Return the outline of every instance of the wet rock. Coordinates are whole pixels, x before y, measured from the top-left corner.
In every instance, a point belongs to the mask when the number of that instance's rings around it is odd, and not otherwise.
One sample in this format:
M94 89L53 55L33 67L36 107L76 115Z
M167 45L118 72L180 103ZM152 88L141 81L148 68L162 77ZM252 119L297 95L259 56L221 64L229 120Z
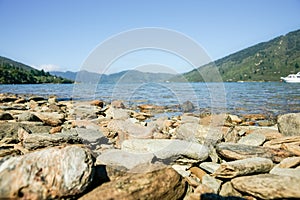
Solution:
M123 170L131 170L131 173L133 169L139 166L147 168L147 164L149 166L154 159L154 154L150 153L134 153L123 150L115 149L110 149L103 152L97 157L96 164L99 165L108 165L117 169L121 169L126 168Z
M258 198L265 199L274 199L278 198L282 199L289 198L300 198L300 179L298 178L286 176L282 176L270 174L260 174L262 175L257 175L240 177L232 179L231 182L234 188L241 192L246 193Z
M122 144L122 149L128 151L138 153L153 153L158 159L162 159L166 162L171 162L183 156L184 157L196 160L201 161L205 160L208 156L208 149L206 146L196 143L180 140L158 139L133 139L129 140L125 140Z
M300 136L300 131L299 133L300 127L300 113L290 113L288 114L282 115L277 118L279 132L286 136Z
M12 115L10 113L4 112L5 113L0 113L0 120L13 120L14 119Z
M34 114L30 112L25 112L21 113L18 117L18 121L31 121L39 122L43 121Z
M56 134L36 133L34 134L30 134L26 136L23 140L22 144L25 149L31 150L38 149L42 148L49 147L57 146L65 144L80 144L82 143L81 139L76 136L71 134L58 133Z
M182 178L176 171L171 168L167 168L147 173L130 174L107 183L105 183L80 198L80 200L93 200L99 199L100 196L102 200L114 199L127 200L144 199L181 199L185 192L185 184Z
M124 103L120 100L116 100L111 102L111 106L114 108L123 109L125 109L125 107Z
M251 158L240 160L223 163L220 166L213 174L213 176L223 178L233 178L237 176L240 176L252 174L265 173L269 172L273 167L273 163L270 159L255 157L257 158Z
M238 142L238 144L241 144L255 146L259 146L263 144L265 142L266 138L263 134L257 133L251 133L253 134L249 134L244 137L241 138Z
M92 157L88 150L77 146L70 146L63 148L50 148L26 154L22 156L12 157L4 161L0 166L0 199L8 198L15 199L19 198L24 199L51 199L60 198L66 196L76 195L82 193L88 187L91 182L93 171L93 162Z
M195 110L195 107L193 103L189 101L185 101L187 102L184 102L181 106L182 111L185 112L191 112Z
M271 159L274 162L279 162L285 158L289 157L294 155L294 154L288 151L280 149L275 149L266 147L256 146L245 145L232 143L221 143L216 146L217 153L226 158L230 160L238 160L248 158L259 157Z

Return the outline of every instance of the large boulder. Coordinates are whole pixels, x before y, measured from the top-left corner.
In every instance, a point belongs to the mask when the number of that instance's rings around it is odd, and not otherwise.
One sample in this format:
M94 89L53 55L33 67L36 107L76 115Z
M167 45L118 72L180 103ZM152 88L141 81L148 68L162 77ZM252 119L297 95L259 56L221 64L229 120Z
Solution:
M51 199L80 194L88 187L91 182L93 171L93 160L91 154L87 149L77 146L68 146L63 148L59 147L50 148L26 154L22 156L12 157L5 161L0 166L0 199L15 199L19 198L26 199Z
M174 169L170 168L165 168L163 169L154 171L147 173L133 174L129 174L119 178L103 184L93 190L89 193L81 197L80 200L96 200L100 199L104 200L115 199L124 200L147 199L182 199L185 192L185 183L182 178Z
M286 114L279 116L277 122L278 122L278 126L279 132L286 136L296 136L300 135L300 113L288 113L290 114Z

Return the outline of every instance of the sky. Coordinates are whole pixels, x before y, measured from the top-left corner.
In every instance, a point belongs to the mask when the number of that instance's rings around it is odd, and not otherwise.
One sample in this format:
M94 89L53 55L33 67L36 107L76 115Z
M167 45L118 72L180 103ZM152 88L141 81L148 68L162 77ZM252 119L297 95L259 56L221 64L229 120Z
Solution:
M0 49L0 55L46 71L58 70L63 71L78 71L84 68L84 64L91 54L106 41L130 30L141 29L148 27L153 27L170 30L187 37L196 42L205 52L211 60L216 60L245 48L287 33L296 30L300 29L300 0L184 0L63 0L0 0L0 18L1 22ZM129 69L136 69L151 65L164 66L166 70L171 69L175 72L183 72L191 70L192 66L184 59L169 52L152 49L147 49L130 53L121 56L117 59L112 61L104 73L111 73Z

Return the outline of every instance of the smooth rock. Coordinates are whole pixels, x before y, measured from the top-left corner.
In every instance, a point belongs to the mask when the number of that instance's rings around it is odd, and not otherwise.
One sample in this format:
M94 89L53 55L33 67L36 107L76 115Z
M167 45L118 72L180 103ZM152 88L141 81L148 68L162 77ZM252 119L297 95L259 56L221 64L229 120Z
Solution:
M205 171L198 167L192 167L188 170L193 174L198 178L200 179L198 180L202 180L203 176L207 174Z
M55 134L41 133L33 133L35 134L30 134L25 137L22 142L23 147L26 149L31 150L43 148L48 147L58 146L64 144L81 144L82 142L80 138L75 135L69 134L59 133Z
M173 161L181 157L185 157L199 161L202 161L208 158L208 149L206 146L196 143L181 140L159 139L131 139L129 140L125 140L122 144L121 149L132 152L139 153L153 153L157 158L162 159L168 161Z
M181 118L181 122L182 124L187 123L194 123L199 124L200 122L200 118L193 116L183 115Z
M4 161L0 166L0 198L2 199L6 198L21 199L54 199L66 196L71 196L80 194L88 187L91 182L93 171L93 161L90 152L86 149L76 146L68 146L63 148L60 147L50 148L26 154L22 156L12 157Z
M106 111L107 118L118 120L125 120L129 118L130 116L131 111L129 110L122 109L118 109L111 107Z
M172 165L172 168L179 174L183 177L189 177L191 173L191 172L187 170L189 167L188 165L181 165L176 164Z
M12 115L10 113L4 112L5 113L0 113L0 120L13 120L14 119Z
M76 134L77 132L78 137L82 139L83 143L100 144L102 144L107 143L107 139L105 138L103 134L99 129L97 130L93 129L79 128L74 128L76 129L71 129L73 133L73 130Z
M300 179L300 169L287 168L283 168L275 167L270 171L270 174L272 174L284 176L288 176L298 178Z
M300 198L300 179L298 178L286 176L282 176L270 174L262 174L258 175L238 177L233 179L232 178L231 182L234 188L241 192L246 193L258 198L265 199L275 199L296 198Z
M279 132L286 136L300 136L300 113L288 113L290 114L286 114L279 116L277 120Z
M222 140L223 136L223 132L222 127L218 127L206 126L195 123L187 123L180 125L176 130L176 137L179 139L185 140L193 142L198 142L202 144L211 144L213 145Z
M285 136L287 137L283 137L276 139L271 140L265 143L263 146L273 148L281 148L282 145L286 144L290 144L299 145L300 141L300 136Z
M103 152L97 157L96 162L97 165L108 165L117 169L121 169L126 168L123 170L131 170L139 166L143 167L147 167L148 164L149 166L154 159L154 154L150 153L134 153L123 150L115 149L110 149Z
M58 126L56 127L52 127L49 132L51 134L53 134L58 133L62 131L62 126Z
M18 121L32 121L41 122L42 120L32 113L30 112L25 112L21 113L18 117Z
M245 175L263 173L267 173L274 167L273 162L269 159L256 157L254 158L249 158L241 160L234 161L223 163L220 166L213 174L213 176L221 178L233 178L237 176L241 176Z
M227 121L228 119L229 123L240 124L242 121L243 120L236 115L228 115Z
M202 184L206 185L211 188L212 188L215 194L218 194L218 192L220 189L222 182L222 181L215 178L209 175L204 175L202 179Z
M125 107L124 103L120 100L115 100L111 102L111 106L114 108L123 109L125 109Z
M130 174L111 181L103 184L81 197L80 200L95 200L100 198L103 200L109 200L113 199L124 200L149 199L182 199L185 192L185 184L182 178L174 169L170 168L163 169L147 173Z
M278 165L279 168L291 168L299 165L300 163L300 157L290 157L283 159Z
M230 160L238 160L248 158L259 157L271 159L274 162L279 162L288 157L294 156L294 154L288 151L281 149L275 149L266 147L256 146L245 145L241 144L229 143L220 143L216 145L216 150L218 154Z
M58 101L56 97L54 96L48 98L48 103L50 104L54 104L58 103Z
M225 197L229 196L242 197L242 194L234 188L233 187L231 182L229 181L223 184L219 193L221 196L225 196Z
M104 102L100 100L94 100L90 102L91 105L96 106L103 108L104 106Z
M185 112L191 112L195 110L195 107L193 103L189 101L185 101L187 102L184 102L181 106L182 111Z
M251 133L253 134L249 134L241 138L238 142L238 144L241 144L255 146L259 146L263 144L265 142L266 138L263 134L257 133Z
M198 166L204 170L210 173L214 173L220 166L220 164L212 162L203 162Z
M65 118L65 115L63 114L52 112L53 113L41 112L37 112L39 113L34 113L38 118L42 120L44 124L52 126L56 126L60 125L64 122Z

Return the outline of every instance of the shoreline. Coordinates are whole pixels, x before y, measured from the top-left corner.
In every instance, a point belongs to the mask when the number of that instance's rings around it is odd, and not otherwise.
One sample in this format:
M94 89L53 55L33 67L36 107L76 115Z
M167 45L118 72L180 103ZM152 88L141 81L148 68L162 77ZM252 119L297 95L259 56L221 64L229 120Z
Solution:
M292 188L300 187L300 143L298 129L300 125L300 113L286 114L274 117L259 113L240 116L226 113L213 114L208 112L198 113L191 112L196 108L190 101L179 106L182 112L172 116L160 116L156 114L167 112L166 107L144 104L129 108L120 100L108 103L100 100L82 101L59 101L54 95L47 98L39 96L0 94L0 181L1 189L0 198L54 199L58 198L71 199L97 199L101 193L103 199L119 198L132 199L148 196L153 199L167 198L192 200L207 196L218 198L229 196L244 198L299 198L300 193ZM268 189L263 185L268 182L271 186L280 192L269 194ZM260 185L253 188L251 184ZM284 186L280 185L280 180Z

